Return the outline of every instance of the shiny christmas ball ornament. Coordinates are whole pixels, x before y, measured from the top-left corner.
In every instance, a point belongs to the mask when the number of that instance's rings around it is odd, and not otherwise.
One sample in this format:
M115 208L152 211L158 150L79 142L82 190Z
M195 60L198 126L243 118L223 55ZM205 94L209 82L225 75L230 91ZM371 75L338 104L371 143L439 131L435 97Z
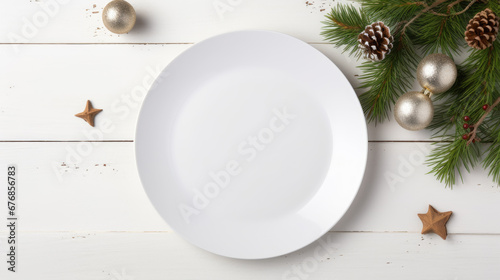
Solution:
M419 64L417 70L417 80L423 88L421 92L409 92L401 96L396 103L394 113L397 122L405 129L414 131L426 128L432 121L434 113L434 108L430 97L434 94L442 93L450 89L456 81L457 75L457 69L455 64L451 58L443 54L432 54L425 57Z
M456 66L454 62L451 58L446 55L437 53L429 55L422 60L419 64L417 70L417 79L421 86L434 94L442 93L448 90L452 87L456 80L457 76L457 70Z
M134 27L136 20L136 14L134 9L131 4L130 4L124 0L113 0L107 4L104 8L102 18L103 22L107 29L114 33L118 34L122 34L127 33Z
M408 130L415 131L423 129L427 127L431 122L433 118L434 114L434 108L431 100L429 95L417 91L413 91L403 94L398 100L395 105L394 112L395 118L399 125Z

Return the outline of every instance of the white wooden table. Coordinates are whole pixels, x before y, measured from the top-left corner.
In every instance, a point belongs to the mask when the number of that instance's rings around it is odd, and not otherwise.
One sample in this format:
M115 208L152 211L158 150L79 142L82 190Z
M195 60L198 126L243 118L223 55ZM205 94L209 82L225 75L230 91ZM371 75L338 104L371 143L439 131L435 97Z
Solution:
M334 2L330 0L189 0L179 1L131 0L139 17L136 28L128 35L115 35L106 30L101 21L101 12L107 0L3 0L0 14L0 177L2 184L0 195L0 259L4 260L8 251L6 220L6 165L14 162L19 168L17 273L8 272L6 261L0 262L0 279L104 279L290 279L500 279L500 190L482 170L476 170L453 189L447 189L427 173L430 169L422 162L431 149L430 132L406 132L393 121L377 126L369 125L369 156L366 174L358 196L345 217L326 235L308 247L285 256L266 260L248 261L220 257L197 248L184 241L161 220L147 199L138 178L133 153L134 130L139 106L153 79L177 55L202 39L232 30L251 29L275 30L295 36L309 43L332 59L355 86L359 85L354 61L321 39L320 22ZM421 223L416 214L426 212L429 203L439 210L455 212L448 224L449 237L446 241L433 234L420 235ZM104 111L96 119L96 129L72 115L82 111L87 98Z

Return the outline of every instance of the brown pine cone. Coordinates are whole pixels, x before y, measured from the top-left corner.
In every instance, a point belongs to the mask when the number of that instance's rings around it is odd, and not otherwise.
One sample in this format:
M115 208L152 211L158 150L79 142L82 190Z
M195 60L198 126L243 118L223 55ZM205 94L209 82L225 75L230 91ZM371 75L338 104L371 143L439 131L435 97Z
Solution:
M498 32L499 28L499 19L492 10L488 8L476 14L469 22L466 28L465 35L465 39L470 47L481 50L490 47L493 43L497 37Z
M359 47L362 52L364 58L374 61L379 61L384 59L386 54L389 54L393 46L393 37L390 33L390 27L385 26L383 22L376 22L372 24L367 26L366 26L365 30L358 35L358 39Z

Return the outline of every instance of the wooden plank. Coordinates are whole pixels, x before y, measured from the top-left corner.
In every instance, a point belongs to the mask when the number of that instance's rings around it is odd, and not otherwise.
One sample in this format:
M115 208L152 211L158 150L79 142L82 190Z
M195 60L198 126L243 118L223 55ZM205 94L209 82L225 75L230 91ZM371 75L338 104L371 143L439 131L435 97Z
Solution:
M0 83L0 141L57 140L134 140L135 124L141 103L151 84L163 68L179 54L191 45L172 45L17 45L23 51L16 55L10 45L0 45L0 59L3 63L0 72L1 78ZM376 141L429 141L432 134L428 131L410 132L401 128L393 120L380 125L369 124L369 139ZM344 73L354 87L359 87L359 82L356 76L359 72L352 60L330 45L313 45L330 58ZM92 128L73 115L83 110L87 99L92 100L95 107L105 109L96 119L96 128Z
M308 42L323 42L320 33L324 16L334 4L332 0L299 1L275 0L271 1L259 0L226 0L158 1L152 0L130 1L136 11L138 18L136 26L129 34L121 35L114 34L106 30L102 22L102 11L108 0L81 1L63 0L43 0L39 1L23 0L9 0L9 9L1 9L0 16L3 24L0 24L0 43L163 43L196 42L214 35L236 30L249 29L262 29L279 31L296 36Z
M19 167L19 213L23 231L170 231L169 227L158 216L145 195L139 180L134 159L133 143L91 143L85 142L61 143L0 143L0 154L2 158L0 169L0 179L5 177L4 171L7 163L16 163ZM421 163L431 145L418 143L370 143L368 166L361 189L351 208L333 230L338 231L400 231L419 232L422 227L416 213L425 213L429 203L441 211L454 211L448 227L450 233L500 233L500 216L500 188L487 177L487 172L479 169L465 176L465 182L456 186L453 190L447 189L431 175L425 175L430 169ZM2 192L0 196L0 205L5 205L5 196ZM0 220L6 213L0 211Z
M7 271L4 261L0 266L0 277L8 279L49 279L53 280L84 279L109 280L154 279L264 279L281 279L286 280L309 279L385 279L389 278L414 280L429 279L480 279L491 280L500 278L500 235L451 235L446 241L434 236L424 236L412 233L329 233L313 244L292 254L270 259L253 261L231 259L217 256L190 245L172 233L101 233L91 232L45 233L20 233L18 273L14 274Z
M76 46L50 45L36 46L23 46L22 54L14 55L7 45L0 48L7 51L0 54L5 63L0 70L1 79L0 88L2 93L0 130L1 140L91 140L112 139L116 140L133 139L136 119L140 105L148 89L164 67L177 55L188 47L184 45L154 46L137 45L129 46L106 45L96 46ZM105 109L95 120L98 131L73 115L84 110L86 100L91 100L96 108ZM102 134L102 138L90 136L93 132Z

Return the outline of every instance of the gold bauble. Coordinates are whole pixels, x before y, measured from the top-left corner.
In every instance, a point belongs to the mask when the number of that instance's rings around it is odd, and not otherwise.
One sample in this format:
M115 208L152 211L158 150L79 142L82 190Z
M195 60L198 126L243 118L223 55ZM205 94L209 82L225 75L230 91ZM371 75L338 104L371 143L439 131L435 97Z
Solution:
M419 64L417 70L417 79L421 86L434 94L442 93L448 90L452 87L456 80L457 76L457 70L456 66L454 62L451 58L446 55L442 54L432 54L425 57Z
M124 0L113 0L104 7L102 18L104 24L108 30L114 33L119 34L127 33L134 27L136 20L136 14L134 9L131 4L130 4Z
M422 92L413 91L404 94L400 97L396 103L394 108L394 112L395 118L399 125L408 130L415 131L423 129L427 127L431 122L433 118L434 114L434 108L431 100L428 95L427 95Z

